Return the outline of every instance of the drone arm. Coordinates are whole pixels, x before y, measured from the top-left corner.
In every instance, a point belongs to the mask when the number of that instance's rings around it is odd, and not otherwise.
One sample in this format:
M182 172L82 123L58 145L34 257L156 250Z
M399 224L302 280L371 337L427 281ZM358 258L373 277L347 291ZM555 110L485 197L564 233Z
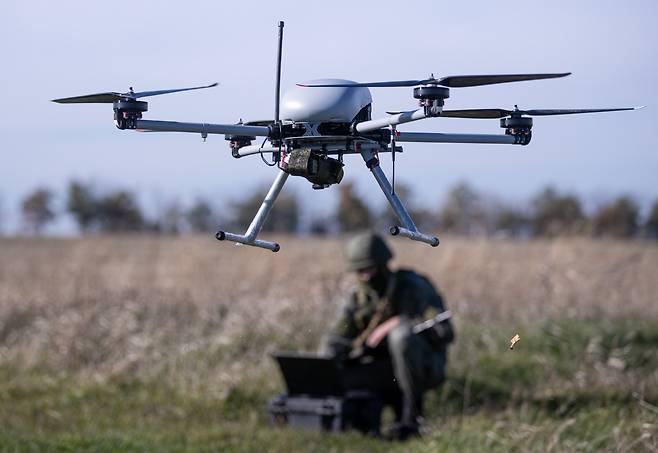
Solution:
M414 142L437 143L466 143L489 144L521 144L514 135L500 134L463 134L441 133L417 132L398 132L396 139L397 142Z
M182 132L208 134L229 134L251 136L261 136L266 137L270 135L270 129L265 126L257 126L234 124L187 123L181 122L167 121L147 120L137 119L135 122L135 129L143 130L167 132Z
M427 116L423 108L418 110L393 114L381 119L370 120L358 123L355 127L356 131L360 133L364 133L374 131L382 128L415 121L427 118Z

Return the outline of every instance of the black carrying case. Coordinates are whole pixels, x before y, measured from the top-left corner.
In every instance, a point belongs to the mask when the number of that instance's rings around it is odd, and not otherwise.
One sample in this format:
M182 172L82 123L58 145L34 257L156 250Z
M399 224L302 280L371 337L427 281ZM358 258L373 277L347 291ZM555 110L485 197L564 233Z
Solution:
M279 353L274 356L280 367L288 392L277 395L268 402L267 409L270 424L274 426L288 426L295 428L335 432L353 429L366 433L378 433L382 406L382 402L369 391L359 390L344 390L341 374L333 360L310 354L288 353Z
M289 426L293 428L332 432L336 432L355 429L365 433L378 433L379 429L382 406L380 401L368 392L349 392L341 397L330 396L326 397L314 397L303 395L293 395L281 394L274 397L270 400L267 407L270 424L274 426Z

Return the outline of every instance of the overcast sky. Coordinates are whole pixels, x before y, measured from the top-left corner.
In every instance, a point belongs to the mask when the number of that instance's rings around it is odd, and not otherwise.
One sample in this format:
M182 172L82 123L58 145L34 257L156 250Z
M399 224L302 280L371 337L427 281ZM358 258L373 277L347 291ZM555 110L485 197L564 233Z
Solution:
M126 187L138 191L146 204L174 197L185 203L197 196L211 197L218 203L269 184L276 174L256 157L233 160L222 136L211 136L205 144L197 134L143 134L115 129L110 105L58 105L49 99L104 91L147 90L219 82L218 88L151 98L145 118L227 123L239 120L272 118L278 20L286 20L282 89L308 79L332 77L364 81L419 78L455 74L572 71L573 75L563 79L452 90L445 108L503 107L538 108L587 108L648 105L640 111L536 119L530 146L486 145L408 144L398 160L397 176L414 188L414 202L436 207L450 186L465 179L479 189L515 201L526 200L548 183L598 202L626 192L645 206L658 197L658 1L444 2L410 1L252 2L156 2L24 1L4 0L1 7L0 50L4 64L0 74L3 105L0 114L0 196L4 217L14 217L18 200L36 185L46 185L62 193L71 177L98 182L102 187ZM408 131L500 133L497 120L429 119L399 128ZM415 107L411 88L373 89L373 115ZM360 193L379 206L384 198L359 157L347 158L346 179L356 181ZM296 191L314 211L321 212L324 202L332 207L336 188L317 194L304 179L291 178L285 190Z

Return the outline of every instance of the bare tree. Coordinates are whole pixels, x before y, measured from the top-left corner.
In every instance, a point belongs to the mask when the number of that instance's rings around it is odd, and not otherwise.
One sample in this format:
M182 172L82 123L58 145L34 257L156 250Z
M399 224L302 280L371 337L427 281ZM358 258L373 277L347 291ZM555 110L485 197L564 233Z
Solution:
M561 195L551 187L547 187L532 200L533 212L531 221L534 234L540 236L547 236L551 237L563 234L570 234L582 232L586 219L583 213L580 201L576 196L570 195Z
M217 226L214 217L214 213L212 208L208 202L202 199L197 199L193 205L186 211L185 218L190 228L193 232L206 232L211 231Z
M159 231L165 234L176 235L180 234L184 216L183 209L178 201L174 200L167 203L159 219Z
M123 190L119 190L101 198L99 202L99 220L101 230L107 232L129 232L141 230L145 224L143 216L134 195L130 192Z
M516 237L521 236L528 235L530 228L530 220L527 214L521 210L505 204L499 204L495 209L495 232L508 236Z
M372 214L366 203L355 194L353 182L343 182L339 187L339 200L336 215L338 224L342 232L347 232L365 229L371 227L372 218Z
M74 180L69 183L67 194L67 202L66 206L68 211L75 219L81 232L88 232L99 220L99 202L96 198L90 185Z
M446 201L441 208L439 212L439 224L441 229L462 234L482 234L487 232L487 214L482 196L469 185L464 182L460 182L450 190Z
M649 238L654 239L658 239L658 200L656 200L653 205L651 209L648 217L644 225L645 233Z
M40 234L45 226L55 219L55 212L52 205L54 197L51 191L46 188L38 188L26 196L23 200L21 204L23 219L27 229L34 234Z
M591 228L593 236L603 236L625 238L629 238L634 236L638 233L639 225L638 219L639 213L637 205L628 197L621 197L616 200L608 204L601 207L591 220Z

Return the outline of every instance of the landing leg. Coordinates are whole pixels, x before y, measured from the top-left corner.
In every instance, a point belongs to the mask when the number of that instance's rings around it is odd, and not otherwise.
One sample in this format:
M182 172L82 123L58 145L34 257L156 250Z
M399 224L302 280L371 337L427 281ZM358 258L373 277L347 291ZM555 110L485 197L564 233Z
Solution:
M397 195L393 191L391 185L386 177L379 164L379 160L376 154L371 149L362 149L361 154L368 167L372 173L396 215L401 223L401 226L392 226L389 231L393 236L398 235L406 237L413 240L423 242L435 247L439 245L439 241L438 237L428 235L419 231Z
M217 232L216 238L221 241L227 240L242 244L263 248L276 252L280 251L280 247L278 243L261 240L257 239L257 236L260 231L270 212L276 199L280 193L288 177L288 173L281 170L277 176L245 234L241 235L227 232L221 230Z

